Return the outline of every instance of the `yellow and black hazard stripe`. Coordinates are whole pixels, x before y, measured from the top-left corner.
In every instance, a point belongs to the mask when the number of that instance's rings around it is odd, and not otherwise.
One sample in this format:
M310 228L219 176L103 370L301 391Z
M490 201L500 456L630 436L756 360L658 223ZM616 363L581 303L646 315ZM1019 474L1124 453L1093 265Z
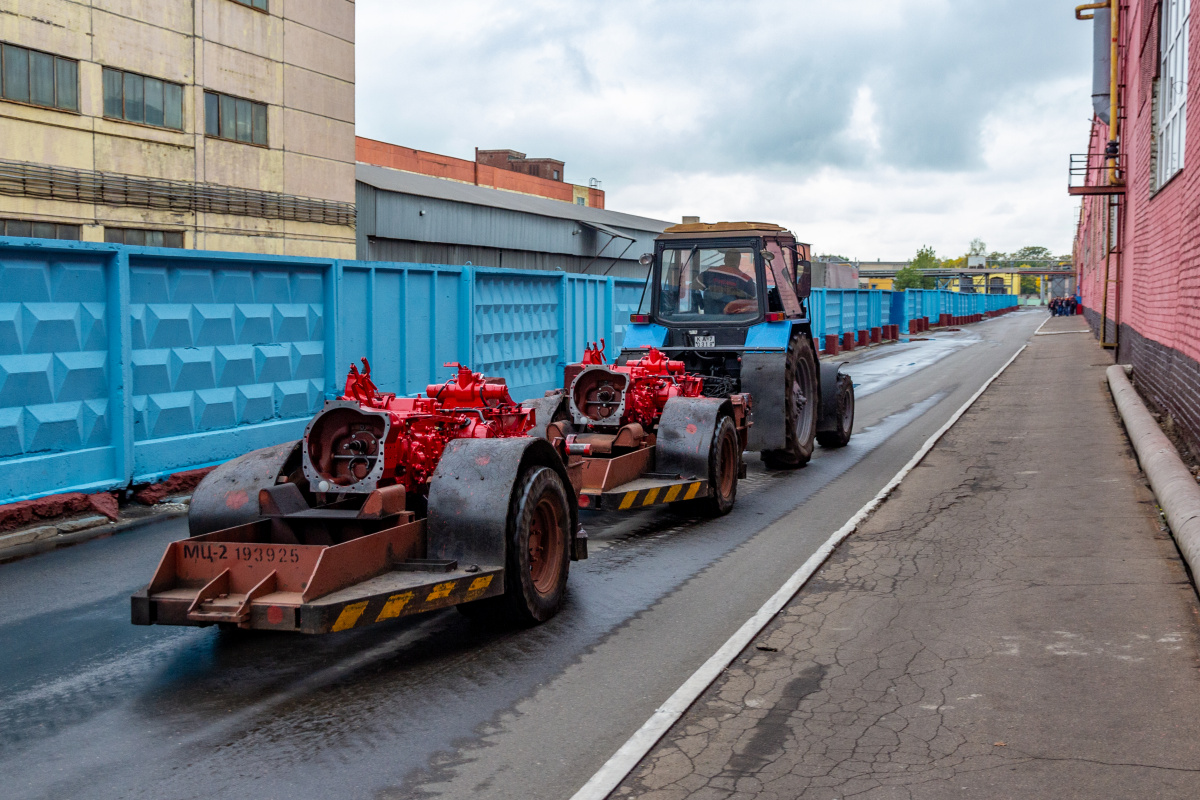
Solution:
M400 617L502 594L504 590L503 571L497 570L477 575L435 582L399 592L385 593L343 604L323 604L318 600L301 607L301 630L308 633L338 632Z
M629 510L705 497L709 494L707 481L686 481L679 483L646 489L610 492L589 496L590 508Z

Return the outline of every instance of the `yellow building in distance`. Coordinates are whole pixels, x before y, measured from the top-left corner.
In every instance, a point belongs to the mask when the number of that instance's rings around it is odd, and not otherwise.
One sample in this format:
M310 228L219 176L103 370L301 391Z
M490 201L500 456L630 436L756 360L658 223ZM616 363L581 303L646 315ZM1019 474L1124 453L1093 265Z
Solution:
M0 234L279 254L353 258L355 254L354 0L37 0L0 0Z

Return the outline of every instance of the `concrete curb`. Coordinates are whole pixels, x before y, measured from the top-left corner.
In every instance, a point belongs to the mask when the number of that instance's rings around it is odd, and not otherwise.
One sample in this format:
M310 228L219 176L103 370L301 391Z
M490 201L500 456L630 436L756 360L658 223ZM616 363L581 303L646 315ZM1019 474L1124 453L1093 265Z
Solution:
M1106 370L1109 386L1142 469L1148 479L1162 509L1177 545L1195 580L1200 573L1200 486L1183 462L1174 446L1149 412L1127 376L1125 367L1116 364Z
M159 513L148 514L137 518L110 523L71 532L61 532L55 535L25 543L0 549L0 564L53 550L59 548L91 540L129 532L145 527L153 523L185 516L188 508L179 504L163 504L171 507L162 509ZM51 524L45 527L55 527Z

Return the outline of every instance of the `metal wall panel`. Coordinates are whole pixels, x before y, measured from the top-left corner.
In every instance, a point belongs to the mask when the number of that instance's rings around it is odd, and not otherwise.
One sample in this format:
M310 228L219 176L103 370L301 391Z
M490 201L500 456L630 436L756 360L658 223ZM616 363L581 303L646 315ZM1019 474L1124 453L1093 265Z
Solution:
M224 459L249 449L254 441L266 446L285 436L299 435L308 419L323 403L326 379L324 313L325 277L323 268L257 258L190 257L133 252L129 256L129 324L135 481Z
M327 392L340 395L348 368L365 356L371 364L373 380L382 391L404 395L423 394L428 384L444 381L451 372L443 365L449 362L471 363L470 311L472 299L471 270L460 267L382 262L340 262L338 286L337 351L334 380Z
M113 385L119 385L121 357L119 264L115 248L73 252L47 248L0 251L0 435L0 498L17 498L37 493L40 487L60 482L63 475L71 475L73 483L86 487L109 484L123 475L122 406L119 397L114 398Z

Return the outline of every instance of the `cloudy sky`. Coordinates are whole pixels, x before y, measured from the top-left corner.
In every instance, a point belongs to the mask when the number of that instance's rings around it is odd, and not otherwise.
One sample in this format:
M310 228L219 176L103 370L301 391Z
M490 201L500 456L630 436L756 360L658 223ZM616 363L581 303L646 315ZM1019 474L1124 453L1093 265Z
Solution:
M359 135L468 159L476 148L509 148L563 160L570 183L601 179L610 209L670 220L692 213L705 220L750 219L784 223L822 252L874 260L903 260L927 243L944 256L962 255L974 236L1005 252L1033 243L1069 253L1076 207L1065 191L1068 154L1085 148L1090 114L1090 26L1073 19L1074 2L1054 0L749 0L740 3L709 0L525 0L519 3L476 0L357 0L357 127Z

